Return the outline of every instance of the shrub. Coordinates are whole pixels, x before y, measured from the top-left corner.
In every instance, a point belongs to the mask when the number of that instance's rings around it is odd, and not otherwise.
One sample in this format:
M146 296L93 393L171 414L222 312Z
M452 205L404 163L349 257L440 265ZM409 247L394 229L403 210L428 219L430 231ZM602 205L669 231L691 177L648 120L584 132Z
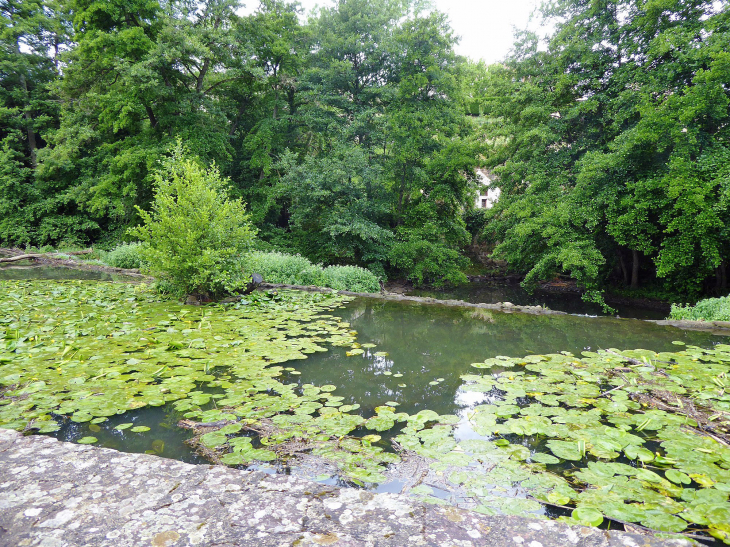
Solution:
M255 251L248 254L245 260L246 271L260 273L263 277L265 282L301 285L312 285L356 292L378 292L380 288L378 277L367 269L354 266L331 266L324 268L319 265L312 264L308 259L299 255L290 255L278 252L265 252Z
M304 285L315 285L319 283L320 271L306 258L299 255L290 255L278 252L265 252L255 251L248 254L245 260L246 270L252 273L256 272L262 275L265 282Z
M730 321L730 296L705 299L698 302L695 306L685 305L685 306L674 304L671 306L670 319L681 320Z
M244 288L249 278L242 270L242 258L251 246L255 233L241 200L230 200L227 195L228 179L222 178L214 164L210 169L202 165L197 158L188 157L179 139L171 154L154 176L155 190L151 212L137 208L144 224L128 231L146 244L140 250L146 272L156 277L175 294L181 296L193 293L207 294L214 298Z
M322 285L328 287L339 290L346 290L356 292L374 293L380 291L380 284L377 276L368 270L360 267L352 266L330 266L323 269L322 274Z
M390 263L395 267L404 272L407 277L417 286L429 283L437 287L447 284L458 284L465 283L467 279L463 271L469 265L469 261L455 250L449 248L441 243L434 243L418 238L413 238L396 243L390 251Z
M142 245L138 242L132 243L124 243L119 245L115 248L104 255L103 260L106 264L112 267L127 269L140 269L142 265Z

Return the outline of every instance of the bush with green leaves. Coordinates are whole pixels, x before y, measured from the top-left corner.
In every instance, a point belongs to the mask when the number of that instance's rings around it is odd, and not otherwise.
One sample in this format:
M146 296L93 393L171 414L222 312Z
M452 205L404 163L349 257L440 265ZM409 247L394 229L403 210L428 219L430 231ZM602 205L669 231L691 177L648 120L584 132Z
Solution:
M208 295L215 298L245 287L250 277L242 270L244 254L250 249L255 233L242 201L230 199L227 192L229 181L221 176L216 166L206 167L197 158L189 156L179 139L171 154L154 176L155 186L154 198L150 212L137 208L144 224L129 230L130 235L137 237L145 244L140 251L144 264L143 270L156 277L178 296L195 293Z
M456 251L441 243L435 243L415 237L396 243L390 251L390 264L404 272L410 281L419 286L427 283L439 287L448 284L460 284L468 281L463 271L469 264L469 260Z
M253 251L246 256L245 263L246 270L252 273L258 273L262 275L265 282L304 285L315 285L320 282L320 270L306 258L299 255L291 255L279 252L269 252Z
M671 308L670 319L679 320L718 321L730 321L730 295L725 297L704 299L698 302L695 306L673 304Z
M362 292L371 293L380 291L380 284L377 276L368 270L357 266L330 266L323 269L321 274L322 284L324 286L339 290L346 290L356 292Z
M103 257L103 262L112 267L127 269L140 269L142 266L142 244L137 241L132 243L122 243L107 253Z
M265 282L299 285L312 285L356 292L379 292L380 288L379 278L367 269L354 266L332 266L324 267L314 264L305 257L277 252L265 252L255 251L248 254L245 260L245 268L248 272L261 274Z

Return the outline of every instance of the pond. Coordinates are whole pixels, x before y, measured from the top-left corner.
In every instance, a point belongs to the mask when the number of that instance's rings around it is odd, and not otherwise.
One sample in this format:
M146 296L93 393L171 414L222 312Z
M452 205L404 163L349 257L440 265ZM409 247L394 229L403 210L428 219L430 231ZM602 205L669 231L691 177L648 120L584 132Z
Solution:
M474 372L470 364L500 355L512 357L568 351L578 355L582 352L609 348L632 349L641 348L658 352L676 350L673 340L704 347L727 342L727 338L698 331L682 330L637 320L567 315L535 315L401 302L388 302L364 298L353 301L337 314L350 323L357 332L358 343L375 343L378 349L388 353L388 357L379 357L370 352L358 357L346 357L344 348L333 348L326 353L316 354L295 367L302 375L287 380L318 385L333 384L337 386L337 394L366 409L371 409L387 400L399 402L398 411L414 413L427 408L442 414L455 414L469 404L459 389L462 384L461 375ZM436 386L430 383L443 378Z
M69 441L86 442L130 452L147 452L191 462L215 461L274 472L295 473L323 482L356 485L379 491L409 492L435 504L446 501L481 511L556 517L589 524L635 522L658 531L724 534L721 524L730 521L730 452L709 437L697 437L694 427L726 427L730 398L724 392L730 360L728 337L667 327L639 320L566 315L544 316L361 298L349 301L328 295L281 292L256 293L237 306L190 307L162 299L142 287L94 282L24 282L0 282L5 312L0 318L0 426L35 429ZM693 420L671 409L693 404Z

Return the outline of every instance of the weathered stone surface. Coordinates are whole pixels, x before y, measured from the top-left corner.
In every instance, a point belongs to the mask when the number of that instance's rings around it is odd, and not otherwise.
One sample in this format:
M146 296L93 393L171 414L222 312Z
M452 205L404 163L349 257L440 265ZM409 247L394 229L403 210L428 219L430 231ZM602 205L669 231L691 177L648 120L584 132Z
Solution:
M60 442L44 436L23 437L18 432L0 429L0 545L57 547L86 546L132 547L201 546L219 547L313 545L364 546L406 546L615 547L685 546L690 543L682 539L665 540L515 517L492 517L448 507L427 505L403 495L373 494L363 490L331 487L288 476L185 463L142 454L124 454L113 450Z

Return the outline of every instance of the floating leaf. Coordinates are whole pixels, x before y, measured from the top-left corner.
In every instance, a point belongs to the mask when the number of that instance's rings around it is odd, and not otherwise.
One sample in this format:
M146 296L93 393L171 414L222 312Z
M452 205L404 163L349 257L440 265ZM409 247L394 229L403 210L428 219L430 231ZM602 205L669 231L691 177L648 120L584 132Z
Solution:
M580 523L592 526L599 526L603 521L603 515L598 509L591 507L578 507L572 512L571 517Z
M222 462L227 465L233 465L231 466L240 465L247 463L242 453L237 452L233 452L224 455L220 458Z
M77 441L80 444L92 444L97 442L99 440L95 437L91 436L85 436L87 437L83 437Z
M560 462L560 460L552 455L541 453L535 453L530 455L530 459L535 462L546 464L556 464Z
M685 474L681 472L674 469L668 469L665 473L665 477L669 480L677 484L683 484L687 485L691 483L691 479Z

